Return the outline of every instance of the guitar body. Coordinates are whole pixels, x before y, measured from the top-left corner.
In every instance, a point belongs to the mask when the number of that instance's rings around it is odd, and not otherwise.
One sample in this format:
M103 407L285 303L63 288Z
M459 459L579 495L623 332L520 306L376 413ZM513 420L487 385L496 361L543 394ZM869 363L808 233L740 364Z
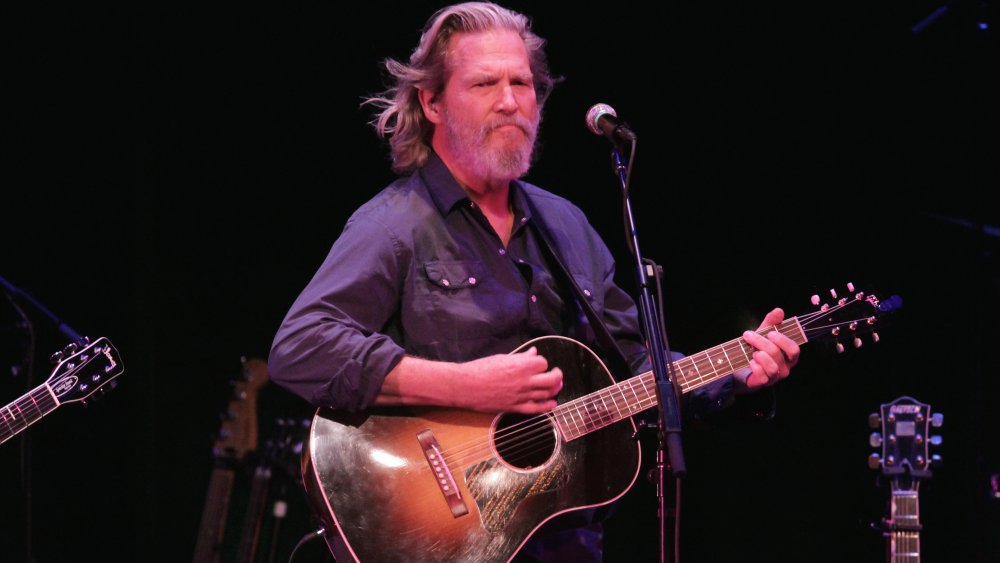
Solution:
M309 497L327 526L329 546L340 561L347 557L362 561L508 561L544 522L563 512L608 504L623 495L635 481L640 465L640 446L631 438L636 426L627 418L567 442L553 418L486 414L454 409L375 409L359 417L319 410L314 418L303 463L304 480ZM557 400L561 405L615 383L609 372L592 351L573 340L560 337L543 337L524 344L516 352L536 345L540 354L564 372L564 387ZM435 459L448 469L441 476L435 474Z

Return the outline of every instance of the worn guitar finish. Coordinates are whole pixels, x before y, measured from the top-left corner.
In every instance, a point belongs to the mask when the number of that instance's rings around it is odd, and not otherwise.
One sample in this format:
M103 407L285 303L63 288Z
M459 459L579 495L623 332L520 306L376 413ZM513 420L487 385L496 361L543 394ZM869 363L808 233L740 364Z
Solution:
M327 527L327 542L338 561L500 562L510 560L534 531L546 521L564 512L608 504L621 496L633 485L640 467L640 447L631 437L636 428L629 417L658 404L654 376L650 371L617 384L599 358L584 345L565 337L539 337L522 345L516 352L533 347L564 375L557 408L544 415L528 417L508 414L494 415L455 409L425 408L386 408L355 416L321 410L316 413L303 460L304 483L311 501ZM748 366L754 349L739 338L672 363L676 381L685 393ZM793 318L759 332L778 330L800 344L807 342L808 324L821 324L817 334L837 334L846 326L852 331L873 324L874 315L841 322L831 321L831 309L805 317ZM835 309L866 302L877 313L879 300L859 295L854 302L843 300Z

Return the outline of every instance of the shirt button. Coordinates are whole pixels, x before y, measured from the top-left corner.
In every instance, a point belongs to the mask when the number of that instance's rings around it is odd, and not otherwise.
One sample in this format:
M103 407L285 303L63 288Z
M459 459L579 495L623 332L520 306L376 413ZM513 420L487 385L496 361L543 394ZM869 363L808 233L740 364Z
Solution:
M448 279L442 279L441 283L442 283L443 286L448 287L450 286L450 283Z
M504 255L506 254L506 250L504 248L500 248L498 251L499 255L503 256Z
M589 290L585 289L584 288L583 292L585 296L589 297L591 296L591 292Z
M527 217L522 217L520 220L521 223L524 223L528 220Z
M531 295L530 298L531 302L535 303L536 301L537 303L537 296L535 295Z
M471 285L475 285L477 283L477 279L474 277L469 277L468 279L468 283Z

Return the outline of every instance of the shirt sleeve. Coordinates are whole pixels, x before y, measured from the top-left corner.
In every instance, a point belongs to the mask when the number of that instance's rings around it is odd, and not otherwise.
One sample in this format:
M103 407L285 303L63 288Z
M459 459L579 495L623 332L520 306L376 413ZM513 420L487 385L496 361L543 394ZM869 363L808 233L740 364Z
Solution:
M352 411L363 410L373 403L380 390L385 377L403 358L404 350L387 335L379 332L397 312L401 289L406 270L400 265L408 256L403 246L389 228L371 219L354 216L348 223L321 266L288 311L274 339L268 362L269 371L273 381L317 406Z

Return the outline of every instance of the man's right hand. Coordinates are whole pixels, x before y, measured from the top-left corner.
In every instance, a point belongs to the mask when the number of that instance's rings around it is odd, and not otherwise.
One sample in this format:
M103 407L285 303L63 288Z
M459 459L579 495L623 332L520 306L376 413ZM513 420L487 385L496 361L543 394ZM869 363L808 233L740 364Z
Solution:
M532 347L524 352L491 356L460 364L465 372L465 379L458 383L456 391L463 394L456 398L462 406L473 410L489 412L515 412L525 414L547 413L558 405L555 399L562 387L562 371L557 367L549 369L547 360L539 355L536 348Z
M557 404L555 399L562 387L562 371L558 367L549 369L548 362L533 347L523 352L495 355L463 363L438 362L406 356L386 377L376 401L376 405L424 405L462 408L483 412L513 412L525 414L537 414L551 411Z

